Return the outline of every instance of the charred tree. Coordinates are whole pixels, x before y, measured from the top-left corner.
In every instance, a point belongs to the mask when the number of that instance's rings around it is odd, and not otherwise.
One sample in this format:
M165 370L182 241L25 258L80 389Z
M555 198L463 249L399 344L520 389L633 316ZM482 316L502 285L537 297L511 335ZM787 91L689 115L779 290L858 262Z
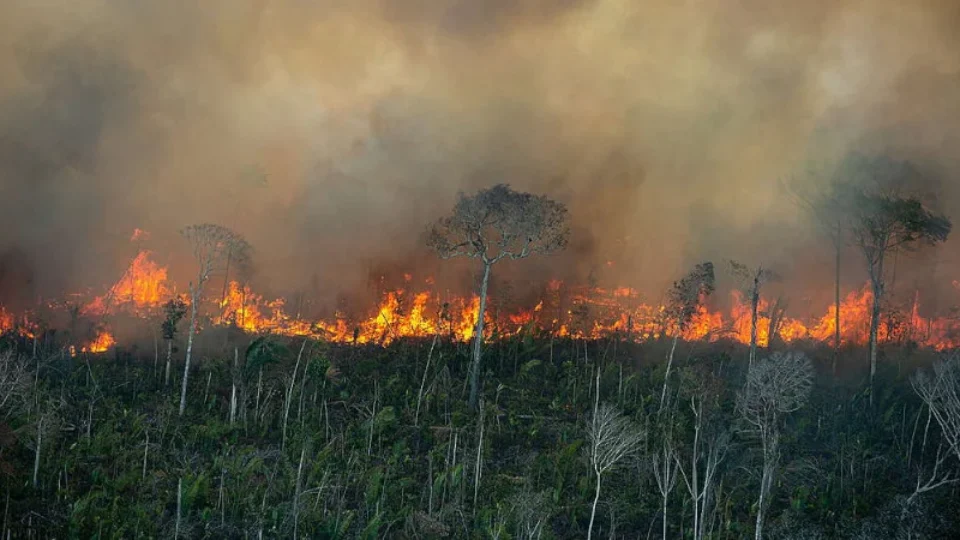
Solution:
M426 234L426 243L442 258L467 257L478 259L483 265L479 288L480 303L477 318L469 376L470 384L469 405L471 410L476 410L479 388L479 376L485 312L487 301L489 279L493 265L504 259L522 259L534 254L548 254L562 249L566 246L569 234L567 223L567 210L565 206L546 197L517 192L504 184L499 184L470 196L461 193L451 215L441 218L429 228Z

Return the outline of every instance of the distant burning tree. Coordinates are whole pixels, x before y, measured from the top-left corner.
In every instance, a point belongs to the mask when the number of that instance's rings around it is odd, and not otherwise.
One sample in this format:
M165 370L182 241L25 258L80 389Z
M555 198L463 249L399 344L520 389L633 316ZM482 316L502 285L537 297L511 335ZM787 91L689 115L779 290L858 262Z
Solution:
M671 323L676 325L674 332L671 348L668 356L660 402L660 409L664 406L668 384L677 345L679 340L687 331L702 307L702 302L715 291L715 272L713 263L708 261L695 266L693 270L673 285L668 294L667 315Z
M948 218L929 209L918 194L918 189L926 182L911 164L888 159L853 156L842 164L840 178L834 185L831 195L833 202L832 207L841 214L841 218L855 245L864 257L874 296L870 315L869 352L871 386L876 371L878 335L881 321L881 309L886 287L885 263L887 255L899 249L910 249L923 244L933 245L944 242L951 232L952 224Z
M203 288L214 273L222 268L225 270L229 260L236 265L246 265L250 259L251 246L243 237L227 228L219 225L206 223L187 227L181 231L182 236L191 244L198 267L196 281L190 283L190 320L179 410L181 417L185 411L188 380L194 337L197 326L198 307L202 299Z
M517 192L503 183L469 196L461 193L451 215L440 219L428 229L426 243L444 259L462 256L479 259L484 267L479 291L480 301L474 338L473 357L470 369L470 390L469 405L472 410L476 408L485 312L490 272L493 265L503 259L522 259L534 254L547 254L563 249L568 242L567 211L565 206L546 197Z

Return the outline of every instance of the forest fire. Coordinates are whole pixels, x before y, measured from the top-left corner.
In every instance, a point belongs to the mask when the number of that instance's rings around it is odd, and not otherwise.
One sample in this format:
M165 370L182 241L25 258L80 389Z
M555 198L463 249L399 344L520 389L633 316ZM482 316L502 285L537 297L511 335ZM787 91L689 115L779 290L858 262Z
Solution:
M440 294L432 278L425 279L422 290L416 290L408 273L405 288L383 291L379 305L365 317L350 317L340 314L324 319L310 319L288 313L284 299L267 300L248 285L229 280L221 290L208 295L206 314L213 325L237 327L248 333L299 336L311 335L337 343L386 344L403 337L425 337L437 334L465 342L474 337L480 299L475 295L463 297ZM676 335L687 341L730 339L749 345L751 334L751 307L738 290L730 294L730 309L726 313L700 305L682 332L669 318L665 306L643 302L638 292L630 288L570 287L557 280L548 283L535 307L517 310L502 305L486 311L484 336L490 340L523 332L534 332L561 337L593 340L617 334L627 340L641 341ZM95 297L80 309L81 316L98 318L96 338L82 345L81 350L94 353L106 351L117 343L108 326L108 316L122 313L145 319L156 317L165 302L173 298L175 287L168 281L168 269L154 262L149 251L141 251L131 262L125 273L104 295ZM921 317L919 300L915 298L909 309L888 312L879 329L880 342L914 343L939 350L960 347L960 319ZM761 298L758 305L757 342L763 348L773 339L785 342L804 340L832 343L835 331L835 307L830 305L822 316L803 320L786 315L780 303ZM870 311L873 297L868 286L848 293L840 304L841 343L861 345L868 340ZM31 338L36 330L27 315L16 315L0 306L0 333L14 332Z
M156 264L150 257L150 251L141 251L133 260L122 277L105 295L97 297L81 309L81 314L87 316L102 316L115 309L151 310L157 307L170 296L171 292L167 287L167 269ZM138 228L133 237L138 240L143 234Z

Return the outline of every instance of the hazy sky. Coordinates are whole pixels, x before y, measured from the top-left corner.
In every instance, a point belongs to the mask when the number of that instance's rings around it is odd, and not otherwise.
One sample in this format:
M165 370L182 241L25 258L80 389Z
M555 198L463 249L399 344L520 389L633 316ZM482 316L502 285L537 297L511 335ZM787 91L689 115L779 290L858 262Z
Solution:
M960 119L960 4L955 1L577 0L233 0L141 2L130 0L36 0L7 2L0 17L0 248L1 260L27 259L38 291L103 285L114 279L133 249L127 239L135 226L153 232L151 247L180 273L190 254L175 232L187 224L210 221L229 225L248 237L257 250L258 280L283 293L315 284L325 295L365 284L372 269L437 267L418 241L424 225L450 208L458 192L504 182L561 200L570 206L575 234L568 254L507 269L510 274L584 279L592 269L608 280L656 292L696 260L730 257L777 267L788 279L830 280L830 258L781 192L778 181L816 164L826 167L849 150L884 153L910 160L944 180L943 210L960 217L957 147ZM955 240L936 256L955 263L947 268L918 265L946 282L960 277ZM851 280L865 279L851 260Z

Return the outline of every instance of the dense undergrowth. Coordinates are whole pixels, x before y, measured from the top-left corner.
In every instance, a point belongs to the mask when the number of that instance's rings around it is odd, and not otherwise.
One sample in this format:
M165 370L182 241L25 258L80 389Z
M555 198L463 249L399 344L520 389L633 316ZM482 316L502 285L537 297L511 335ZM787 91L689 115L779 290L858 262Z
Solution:
M105 355L36 354L22 343L18 355L26 370L22 398L0 410L0 502L3 531L11 538L439 538L586 538L595 481L587 462L586 428L595 400L595 374L600 367L600 402L615 404L646 434L640 449L605 478L593 533L595 538L661 538L663 517L660 491L652 471L660 441L670 433L679 462L688 464L695 434L692 401L708 395L708 432L723 446L706 528L708 538L735 539L753 536L761 462L760 444L735 407L745 378L746 350L732 344L681 344L668 393L669 421L658 413L667 343L630 344L613 339L589 342L522 336L494 342L485 351L481 410L473 414L465 405L468 346L437 340L400 340L386 347L353 347L291 339L233 336L207 352L192 375L186 416L178 417L179 373L165 383L162 354L122 348ZM960 489L952 483L910 498L932 471L942 444L938 429L910 384L910 375L936 355L916 350L887 350L871 401L864 383L864 351L844 351L838 376L831 373L832 350L810 349L817 377L808 404L784 418L781 458L765 535L771 538L960 538ZM692 538L693 500L680 475L668 495L667 537ZM231 395L236 382L238 404L231 424ZM952 455L939 471L959 469Z

